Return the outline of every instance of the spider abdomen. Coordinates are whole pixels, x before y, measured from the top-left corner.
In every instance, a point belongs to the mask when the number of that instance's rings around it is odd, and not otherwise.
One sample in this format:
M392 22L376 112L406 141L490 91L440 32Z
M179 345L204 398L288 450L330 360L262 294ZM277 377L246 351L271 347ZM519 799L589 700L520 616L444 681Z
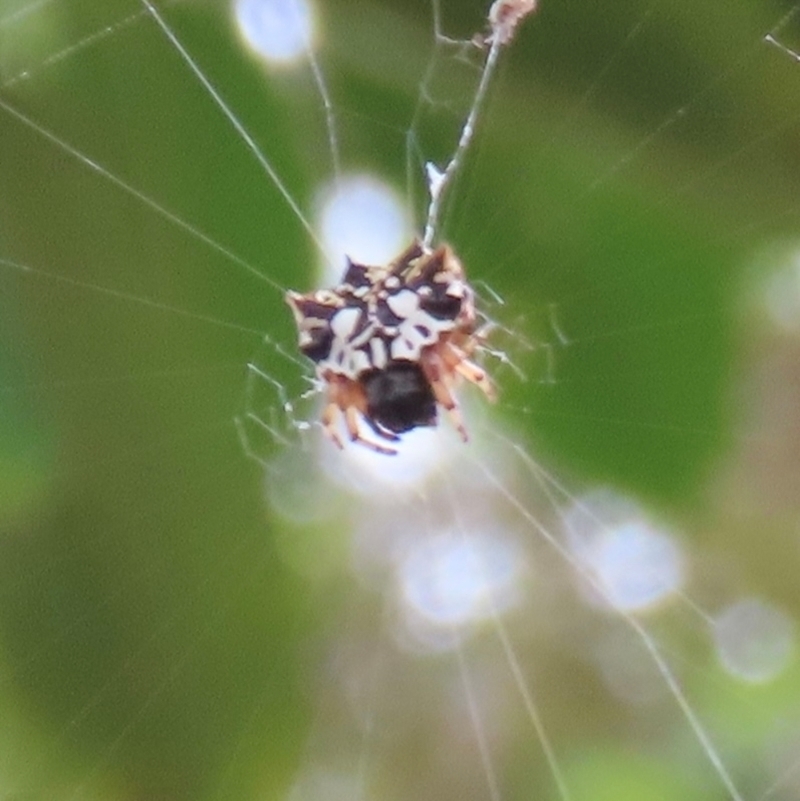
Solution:
M398 361L390 364L384 369L367 371L360 379L366 397L368 418L373 422L387 430L397 434L405 432L419 426L432 426L436 424L436 400L429 382L418 364L408 361Z

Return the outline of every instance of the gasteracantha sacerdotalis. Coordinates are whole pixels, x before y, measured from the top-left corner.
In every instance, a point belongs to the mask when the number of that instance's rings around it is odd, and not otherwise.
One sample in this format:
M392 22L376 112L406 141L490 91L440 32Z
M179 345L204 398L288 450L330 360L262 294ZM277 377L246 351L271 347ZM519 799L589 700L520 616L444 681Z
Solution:
M400 434L420 426L436 426L438 405L444 408L464 441L468 437L452 390L461 377L478 386L492 400L495 391L484 370L469 359L483 338L477 327L474 293L467 281L462 265L447 244L429 251L417 240L387 266L366 266L349 261L340 285L304 294L291 291L285 296L298 324L300 350L316 364L317 375L326 388L327 400L321 419L325 434L342 449L338 420L343 416L350 439L380 453L395 454L396 449L362 437L358 418L362 418L377 436L389 442L398 442Z

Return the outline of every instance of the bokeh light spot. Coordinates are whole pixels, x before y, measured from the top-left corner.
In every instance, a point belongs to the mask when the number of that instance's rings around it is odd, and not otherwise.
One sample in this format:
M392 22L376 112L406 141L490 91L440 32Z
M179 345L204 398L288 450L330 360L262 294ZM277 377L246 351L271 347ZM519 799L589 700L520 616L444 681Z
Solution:
M419 539L399 567L401 594L407 615L406 625L415 638L431 647L445 648L453 644L453 630L479 623L514 606L521 598L519 583L524 559L513 541L483 532L466 534L458 531L445 531L429 539ZM436 636L437 629L444 637Z
M764 307L772 323L782 330L788 333L795 333L800 332L800 251L795 250L769 275L764 288L763 297Z
M714 636L719 658L725 669L737 678L754 683L762 683L772 680L786 668L795 650L795 627L788 615L776 607L758 598L745 598L727 607L716 619L714 625Z
M235 9L235 17L240 32L248 46L259 56L272 65L289 65L306 58L312 43L313 16L311 8L307 0L236 0Z
M339 282L344 271L347 257L357 262L372 265L386 264L396 257L411 241L410 225L403 201L391 187L377 178L367 174L356 174L342 177L321 191L319 206L319 227L324 248L332 261L322 279L323 286L331 286Z
M685 578L684 556L674 536L650 522L642 509L629 500L610 491L599 491L576 501L567 516L568 537L573 551L594 581L592 596L602 595L602 600L619 610L630 612L643 611L661 603L680 590Z

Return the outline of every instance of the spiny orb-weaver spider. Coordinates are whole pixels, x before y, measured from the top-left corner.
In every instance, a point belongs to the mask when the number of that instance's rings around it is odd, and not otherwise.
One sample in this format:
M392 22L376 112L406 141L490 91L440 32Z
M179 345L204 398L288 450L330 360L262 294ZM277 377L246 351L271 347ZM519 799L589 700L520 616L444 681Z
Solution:
M351 440L380 453L395 454L397 449L362 437L359 426L360 416L379 438L397 443L400 434L421 426L436 426L438 405L444 408L464 441L468 438L452 389L461 377L478 386L490 400L494 398L494 389L484 370L469 359L484 337L478 329L474 293L468 283L461 263L447 244L430 251L417 240L387 266L365 266L349 261L342 280L336 287L302 294L290 290L285 299L293 311L299 334L299 349L316 364L317 376L326 388L327 400L321 419L325 434L340 448L344 447L337 428L342 415Z

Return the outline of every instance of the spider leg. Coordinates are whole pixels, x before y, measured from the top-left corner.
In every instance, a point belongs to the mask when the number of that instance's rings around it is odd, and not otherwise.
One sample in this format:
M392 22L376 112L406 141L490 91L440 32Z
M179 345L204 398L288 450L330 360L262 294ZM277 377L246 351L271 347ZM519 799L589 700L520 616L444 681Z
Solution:
M446 361L451 370L456 372L469 382L478 386L484 393L488 399L492 401L496 400L496 392L484 369L468 359L468 350L460 348L451 342L447 346Z
M324 434L340 449L343 450L344 446L337 430L337 424L340 410L338 404L334 401L327 403L322 413L321 420Z
M498 328L498 324L493 321L487 320L472 334L472 338L475 344L474 344L473 348L486 342L492 332Z
M364 438L361 434L359 428L358 409L354 406L348 406L344 411L346 424L349 435L352 442L360 444L376 452L387 455L396 455L397 451L393 448L388 447Z
M467 442L469 438L458 405L451 392L447 378L457 367L461 360L462 352L457 348L451 345L449 350L444 349L427 351L421 365L437 404L443 407L447 413L449 418L461 437L462 441Z
M465 443L469 440L468 436L459 408L448 387L442 378L440 377L431 381L430 385L437 402L445 409L452 423Z
M375 426L366 413L366 399L360 386L354 381L333 375L327 375L322 377L329 382L328 400L321 417L322 426L327 437L340 449L344 449L338 426L341 416L344 417L345 425L351 441L362 445L376 452L391 455L397 454L396 450L371 441L361 436L359 425L359 412L377 434L391 441L395 441L400 438L388 432L384 433Z
M496 393L494 387L483 369L467 359L463 359L455 365L455 370L464 378L468 381L478 386L491 401L496 400Z

